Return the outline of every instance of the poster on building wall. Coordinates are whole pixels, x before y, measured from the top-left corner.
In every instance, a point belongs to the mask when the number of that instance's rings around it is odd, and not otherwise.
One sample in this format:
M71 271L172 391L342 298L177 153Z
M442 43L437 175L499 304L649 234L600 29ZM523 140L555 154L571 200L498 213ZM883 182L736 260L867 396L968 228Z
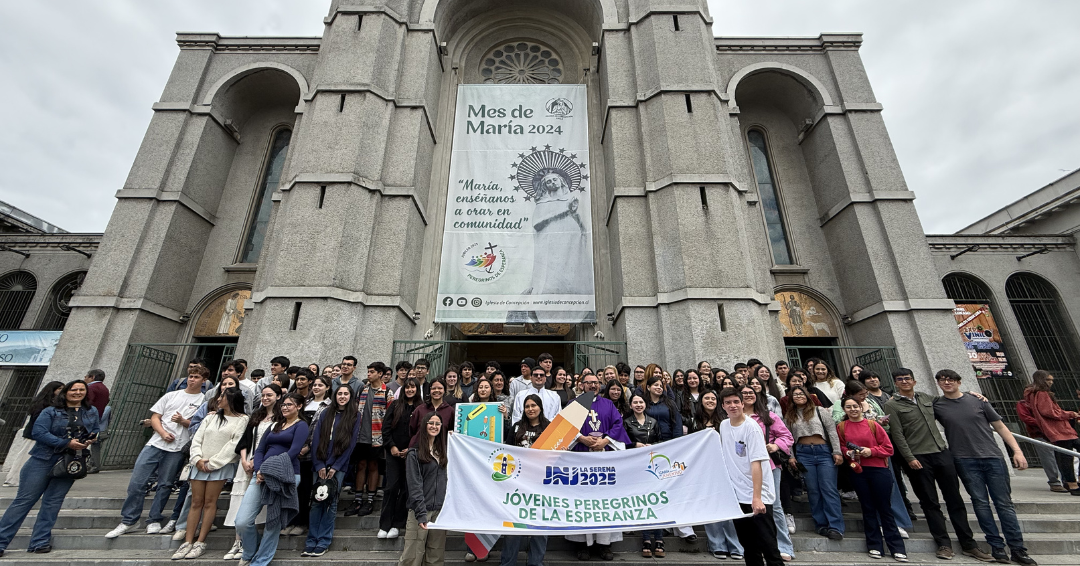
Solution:
M954 309L954 318L977 377L981 378L1013 376L1002 342L1002 338L988 304L963 304L957 303Z
M58 331L5 331L0 333L0 366L47 366L54 354L62 332Z
M436 323L578 323L595 321L595 313L586 86L582 85L460 85L458 90L436 315Z

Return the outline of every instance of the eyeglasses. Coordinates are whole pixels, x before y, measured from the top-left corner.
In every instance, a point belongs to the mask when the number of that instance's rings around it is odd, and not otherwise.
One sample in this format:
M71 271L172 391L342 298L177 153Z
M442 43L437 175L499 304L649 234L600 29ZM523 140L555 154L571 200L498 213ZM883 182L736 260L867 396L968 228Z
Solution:
M297 406L296 404L292 403L283 403L281 406L281 408L296 408Z
M585 386L595 385L599 385L599 381L584 381L583 384Z
M943 376L937 378L937 381L942 382L954 382L959 383L961 380L957 378L954 378L950 376Z
M753 392L742 392L741 395L743 397L753 397L757 395Z
M914 378L910 376L899 376L894 378L894 381L897 382L914 381Z
M532 374L533 377L546 377L546 374L541 372L537 372Z

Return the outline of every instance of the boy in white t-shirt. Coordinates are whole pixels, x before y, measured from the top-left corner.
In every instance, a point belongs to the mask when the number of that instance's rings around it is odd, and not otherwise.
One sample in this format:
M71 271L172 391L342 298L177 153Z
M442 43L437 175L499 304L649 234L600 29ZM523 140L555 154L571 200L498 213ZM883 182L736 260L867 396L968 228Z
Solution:
M115 538L135 528L143 512L148 479L156 470L158 478L157 490L147 519L147 534L161 533L161 522L165 519L162 513L166 506L174 484L184 463L184 448L193 437L189 430L190 419L204 402L202 386L210 377L210 371L202 365L189 368L186 389L167 393L152 406L151 426L155 433L146 444L138 457L130 478L125 501L122 508L122 523L104 536L108 538Z
M720 426L721 442L725 465L741 507L745 513L753 513L750 517L735 519L734 523L738 538L744 549L744 562L749 566L767 565L778 566L784 564L778 549L776 525L772 518L772 508L775 498L771 481L763 481L765 470L769 469L765 463L770 459L765 444L764 434L757 423L744 416L742 398L736 390L728 388L720 392L722 406L728 417Z

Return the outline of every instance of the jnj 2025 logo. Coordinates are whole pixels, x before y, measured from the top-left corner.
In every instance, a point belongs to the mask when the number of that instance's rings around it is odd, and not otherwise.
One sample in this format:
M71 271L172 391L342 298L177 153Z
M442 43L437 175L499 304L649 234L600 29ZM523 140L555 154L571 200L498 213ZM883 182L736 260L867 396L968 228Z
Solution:
M614 467L571 467L547 466L543 485L581 485L585 486L612 485L616 485L616 471Z

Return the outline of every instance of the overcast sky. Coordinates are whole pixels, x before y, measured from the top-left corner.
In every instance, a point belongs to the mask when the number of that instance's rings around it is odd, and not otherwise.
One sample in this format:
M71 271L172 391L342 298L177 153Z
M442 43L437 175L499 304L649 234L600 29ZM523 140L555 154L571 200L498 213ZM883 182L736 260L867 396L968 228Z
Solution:
M821 32L864 32L862 56L879 102L885 106L884 118L927 233L950 233L1080 167L1080 1L908 0L895 2L840 0L709 0L715 35L814 36ZM321 35L329 2L313 0L158 0L56 0L48 2L0 2L0 101L7 117L0 129L0 199L73 232L103 232L113 208L115 191L121 188L177 54L175 31L214 31L227 35Z

